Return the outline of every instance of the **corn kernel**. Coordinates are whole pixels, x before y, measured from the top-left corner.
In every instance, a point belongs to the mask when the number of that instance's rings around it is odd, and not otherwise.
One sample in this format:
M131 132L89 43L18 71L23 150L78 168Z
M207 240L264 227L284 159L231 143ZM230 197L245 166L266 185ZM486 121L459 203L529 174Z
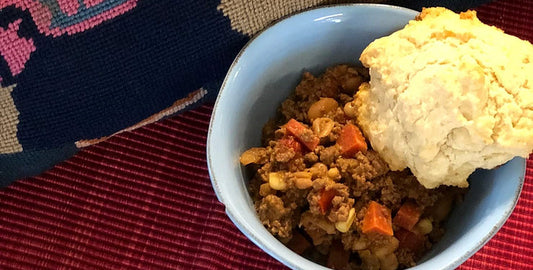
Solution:
M336 168L330 168L327 173L327 176L332 179L336 181L340 179L341 178L339 170Z
M284 190L287 188L287 183L285 182L284 175L282 172L273 172L269 173L269 184L272 189L277 190L283 191Z

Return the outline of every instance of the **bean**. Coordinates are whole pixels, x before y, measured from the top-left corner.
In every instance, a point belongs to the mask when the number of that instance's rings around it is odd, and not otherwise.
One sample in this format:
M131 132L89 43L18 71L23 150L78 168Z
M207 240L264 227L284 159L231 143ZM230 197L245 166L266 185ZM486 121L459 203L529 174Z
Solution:
M323 117L319 117L321 118L317 118L313 121L312 128L313 132L320 138L322 138L328 136L331 132L334 126L334 123L332 119Z
M357 109L355 105L354 101L352 101L347 103L346 103L343 110L344 110L345 115L350 118L355 118L356 116Z
M320 100L312 104L309 109L307 114L308 118L312 121L317 118L319 118L328 115L328 114L333 115L336 110L338 106L338 104L336 100L332 98L321 98Z

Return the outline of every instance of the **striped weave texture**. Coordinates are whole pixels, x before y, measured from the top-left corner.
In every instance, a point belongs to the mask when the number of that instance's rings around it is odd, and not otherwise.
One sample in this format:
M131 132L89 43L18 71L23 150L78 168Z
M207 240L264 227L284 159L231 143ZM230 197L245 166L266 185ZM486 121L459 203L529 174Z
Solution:
M205 144L212 105L204 105L192 111L127 132L121 133L102 143L86 148L73 157L36 177L19 181L0 191L0 269L284 269L283 265L262 251L246 238L231 222L225 214L223 205L217 201L209 180L205 155ZM493 239L459 268L463 270L486 269L533 269L533 155L527 162L528 167L522 195L511 217ZM514 1L495 1L476 9L481 20L499 27L509 33L533 41L533 2L524 0Z

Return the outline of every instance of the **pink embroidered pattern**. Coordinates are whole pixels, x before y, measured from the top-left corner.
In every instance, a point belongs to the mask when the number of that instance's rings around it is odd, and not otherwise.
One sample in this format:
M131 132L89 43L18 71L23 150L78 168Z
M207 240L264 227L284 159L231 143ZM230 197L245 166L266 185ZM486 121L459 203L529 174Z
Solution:
M29 10L34 21L40 32L46 35L51 35L56 37L66 33L70 35L81 32L96 26L104 21L112 19L129 11L135 7L138 0L130 0L123 3L103 12L96 14L88 19L73 25L64 28L58 27L51 27L51 22L53 16L48 6L45 5L36 0L0 0L0 10L8 6L14 6L23 10ZM57 1L61 11L69 16L77 14L80 6L78 0L55 0ZM111 3L114 0L84 0L84 4L89 8L107 1Z
M75 15L78 11L80 5L78 1L76 0L57 0L57 1L62 12L63 12L70 16Z
M20 74L24 68L25 63L29 60L30 54L36 50L33 40L19 37L17 33L22 19L18 19L8 25L7 29L0 28L0 53L4 58L7 63L10 70L13 76Z
M51 27L53 15L49 7L42 3L36 0L0 0L0 10L9 6L14 6L23 10L29 10L34 21L40 32L46 35L51 35L55 37L65 34L71 35L92 28L105 21L120 15L134 8L137 4L137 0L130 0L118 5L103 12L94 14L94 16L80 22L64 27ZM7 29L0 28L0 53L6 61L13 76L20 74L24 68L25 64L29 59L31 54L36 48L32 39L19 37L17 32L23 19L19 19L8 25ZM69 16L75 15L79 12L80 4L79 0L56 0L61 12ZM88 0L84 0L85 8L90 8L102 3L106 0ZM114 0L107 0L110 4ZM2 82L2 77L0 77L0 82Z
M84 2L85 6L89 8L99 4L103 2L105 0L84 0Z
M49 9L38 1L26 0L0 0L0 9L10 6L14 6L23 10L29 10L32 16L34 21L38 28L41 33L45 33L49 32L49 27L51 23L52 15Z

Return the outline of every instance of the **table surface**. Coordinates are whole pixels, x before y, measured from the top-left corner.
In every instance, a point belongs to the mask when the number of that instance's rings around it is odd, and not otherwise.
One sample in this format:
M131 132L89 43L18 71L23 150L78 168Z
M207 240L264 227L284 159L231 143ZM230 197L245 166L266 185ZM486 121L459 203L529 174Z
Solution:
M208 176L205 153L205 144L212 105L206 104L196 109L133 131L119 134L104 142L84 149L72 158L33 178L21 180L0 191L0 269L283 269L284 266L255 246L234 226L225 214L223 205L217 201ZM523 191L514 212L501 230L478 252L458 269L533 269L533 159L529 158ZM533 41L533 0L506 0L493 2L476 8L481 21L500 27L508 33Z

